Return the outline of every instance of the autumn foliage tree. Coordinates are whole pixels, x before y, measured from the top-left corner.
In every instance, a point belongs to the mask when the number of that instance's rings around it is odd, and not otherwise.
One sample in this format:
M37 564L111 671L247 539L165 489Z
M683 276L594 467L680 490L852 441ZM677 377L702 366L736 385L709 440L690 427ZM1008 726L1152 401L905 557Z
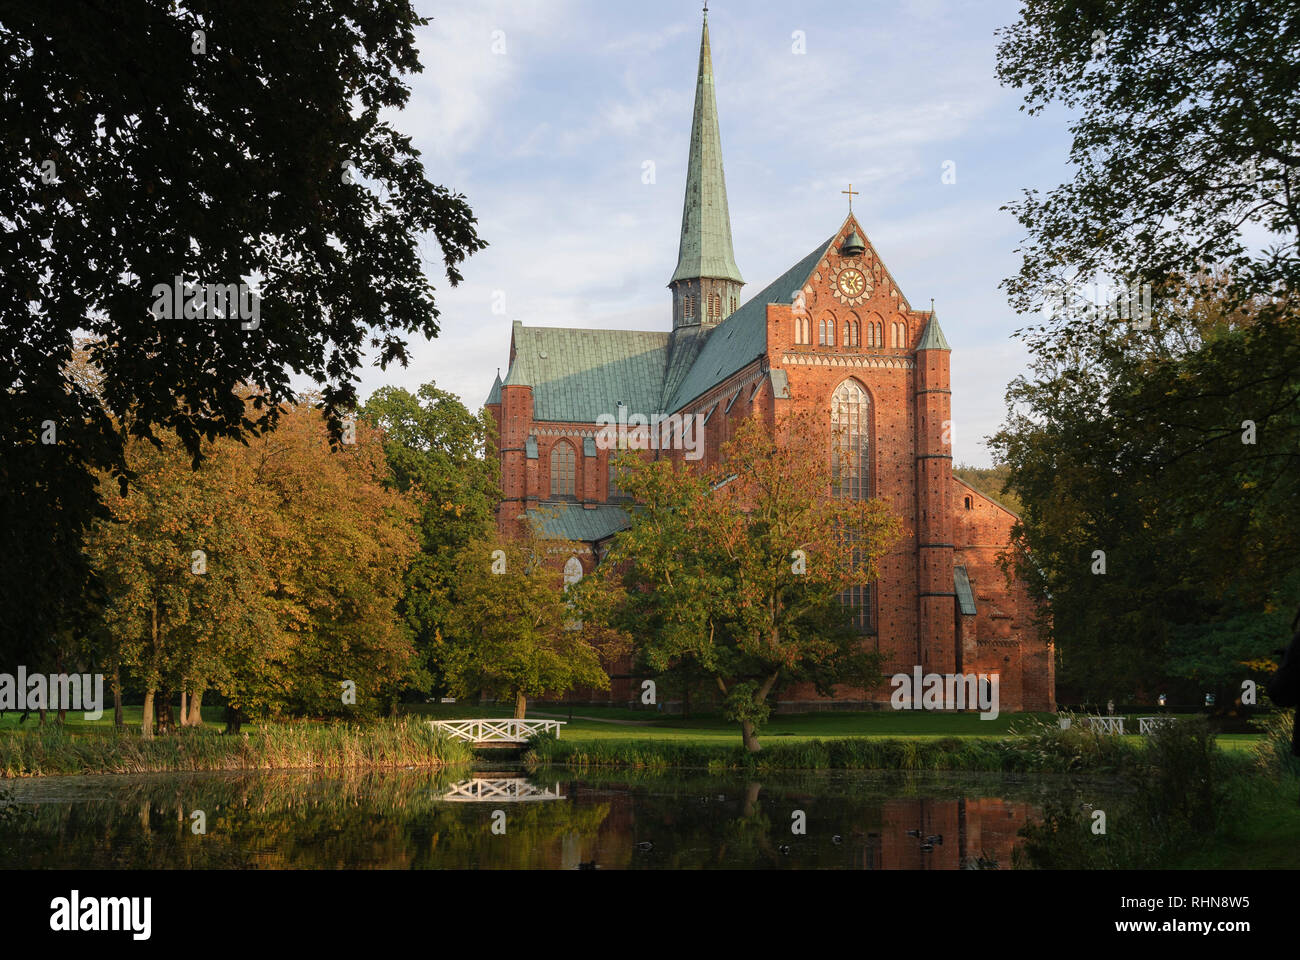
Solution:
M837 684L872 685L879 679L880 656L866 650L840 597L848 588L875 580L879 561L902 529L883 502L833 496L832 453L823 418L806 412L784 416L771 427L757 416L743 421L723 448L720 460L703 470L667 459L651 462L627 454L619 458L620 487L637 501L630 529L619 534L602 567L600 585L588 587L587 608L637 639L638 658L651 673L686 668L709 675L723 698L726 716L740 725L745 748L759 751L757 732L770 713L769 695L781 685L809 681L826 694Z
M127 672L145 691L143 734L153 734L155 694L181 692L191 709L182 711L182 723L197 723L204 691L215 690L226 699L235 728L244 716L372 712L391 703L396 690L419 675L409 634L395 611L403 574L417 547L413 523L421 502L387 488L388 470L376 430L358 424L354 442L332 447L324 415L309 402L283 409L279 429L245 445L226 439L210 444L198 470L179 441L130 440L126 452L136 480L124 495L110 476L102 478L110 517L91 528L86 549L104 598L95 646L102 661ZM356 691L355 704L343 698L344 684ZM171 696L163 696L162 718L170 712Z

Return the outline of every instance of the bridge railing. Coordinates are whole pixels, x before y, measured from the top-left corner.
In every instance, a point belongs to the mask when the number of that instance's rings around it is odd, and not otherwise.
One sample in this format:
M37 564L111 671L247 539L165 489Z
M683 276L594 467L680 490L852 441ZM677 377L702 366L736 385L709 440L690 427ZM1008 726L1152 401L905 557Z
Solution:
M1175 718L1167 716L1153 716L1151 717L1139 717L1139 733L1143 735L1149 735L1155 731L1158 727L1172 724L1175 722Z
M565 722L556 720L503 718L499 719L477 719L428 721L434 730L443 732L450 736L473 743L523 743L540 734L553 733L558 737Z
M1090 728L1105 734L1123 735L1125 718L1121 716L1088 716L1086 720Z

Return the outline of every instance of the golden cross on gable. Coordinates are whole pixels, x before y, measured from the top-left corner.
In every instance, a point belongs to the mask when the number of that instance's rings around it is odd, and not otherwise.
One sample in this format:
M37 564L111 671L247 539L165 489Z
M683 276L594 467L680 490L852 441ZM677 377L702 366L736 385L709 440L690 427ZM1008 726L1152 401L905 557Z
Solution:
M849 185L849 189L841 192L843 194L847 194L849 197L849 212L852 213L852 203L853 197L861 193L857 191L853 191L851 182Z

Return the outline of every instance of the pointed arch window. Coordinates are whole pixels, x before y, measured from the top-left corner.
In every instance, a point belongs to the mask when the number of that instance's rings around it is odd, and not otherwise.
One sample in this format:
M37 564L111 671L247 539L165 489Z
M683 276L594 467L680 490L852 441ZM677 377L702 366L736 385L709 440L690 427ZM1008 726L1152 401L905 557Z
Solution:
M824 316L819 322L819 336L818 345L826 345L826 319Z
M836 497L860 500L871 497L870 447L871 406L869 396L863 386L855 380L850 379L841 383L833 393L831 415L832 453L832 492ZM841 602L852 609L854 626L862 633L874 632L874 586L869 584L851 586L841 593ZM852 530L845 533L845 547L852 552L855 560L860 559L858 542L860 535Z
M551 461L550 492L552 497L574 497L576 493L576 453L572 445L562 439L551 450Z

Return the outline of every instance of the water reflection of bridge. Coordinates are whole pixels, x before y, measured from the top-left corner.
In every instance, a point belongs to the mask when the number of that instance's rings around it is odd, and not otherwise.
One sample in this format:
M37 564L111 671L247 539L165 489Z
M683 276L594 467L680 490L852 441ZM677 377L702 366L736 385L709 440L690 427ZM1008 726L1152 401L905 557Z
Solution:
M447 801L460 802L532 802L564 799L558 781L552 789L535 784L525 777L476 777L454 783L442 799Z

